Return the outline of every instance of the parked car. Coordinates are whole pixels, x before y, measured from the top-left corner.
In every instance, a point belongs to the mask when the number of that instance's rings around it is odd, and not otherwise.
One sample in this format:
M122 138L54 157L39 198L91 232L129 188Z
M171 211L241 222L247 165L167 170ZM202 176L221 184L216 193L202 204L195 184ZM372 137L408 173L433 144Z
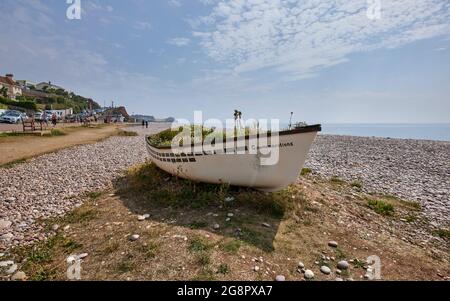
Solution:
M13 124L19 123L23 120L27 120L28 118L26 114L19 111L16 111L12 110L4 113L0 118L0 122L12 123Z

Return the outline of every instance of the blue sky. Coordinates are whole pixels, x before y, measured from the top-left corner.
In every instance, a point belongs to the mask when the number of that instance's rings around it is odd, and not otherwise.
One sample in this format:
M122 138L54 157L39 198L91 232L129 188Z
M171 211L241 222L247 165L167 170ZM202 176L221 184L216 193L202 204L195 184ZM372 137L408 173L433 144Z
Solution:
M380 0L380 18L368 18L368 4L379 3L375 0L329 1L313 0L151 0L81 0L82 20L70 20L66 18L67 3L63 0L1 0L0 5L2 29L0 33L0 73L14 73L16 79L27 79L33 81L51 81L85 96L92 97L101 104L114 102L126 106L129 112L192 119L194 110L202 110L206 118L230 118L235 108L242 110L245 118L278 118L286 122L293 110L297 120L326 123L450 123L450 1L436 0Z

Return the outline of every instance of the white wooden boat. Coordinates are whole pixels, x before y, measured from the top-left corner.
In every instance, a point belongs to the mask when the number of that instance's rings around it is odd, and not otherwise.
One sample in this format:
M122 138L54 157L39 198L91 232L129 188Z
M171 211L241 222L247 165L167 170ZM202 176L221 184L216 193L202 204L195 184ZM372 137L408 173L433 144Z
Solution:
M150 143L149 136L146 137L147 147L153 162L160 168L169 173L192 181L250 187L264 191L277 191L282 189L296 181L303 166L311 146L317 134L321 129L320 125L300 127L286 131L278 132L278 145L270 145L272 138L269 133L270 140L266 146L257 145L258 151L250 153L249 149L255 149L254 142L257 136L250 136L242 137L245 142L245 147L238 143L236 137L234 147L230 150L229 145L224 143L223 149L214 151L197 151L193 148L181 153L174 152L171 147L158 147ZM268 148L277 148L280 157L274 165L264 165L260 163L264 157L260 154L266 152Z

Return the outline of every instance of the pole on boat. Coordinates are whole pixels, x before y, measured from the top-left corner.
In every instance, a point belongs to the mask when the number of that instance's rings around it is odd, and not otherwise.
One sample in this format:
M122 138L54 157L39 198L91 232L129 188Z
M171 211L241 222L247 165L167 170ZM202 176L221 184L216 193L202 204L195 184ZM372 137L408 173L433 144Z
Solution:
M237 135L237 132L238 126L240 130L242 126L241 120L242 114L243 113L237 110L234 110L234 112L235 126L234 124L235 135Z
M289 130L291 130L292 126L292 119L294 112L291 112L290 120L289 125Z
M234 121L235 119L234 126L234 135L236 138L237 134L237 124L238 114L238 110L234 110Z

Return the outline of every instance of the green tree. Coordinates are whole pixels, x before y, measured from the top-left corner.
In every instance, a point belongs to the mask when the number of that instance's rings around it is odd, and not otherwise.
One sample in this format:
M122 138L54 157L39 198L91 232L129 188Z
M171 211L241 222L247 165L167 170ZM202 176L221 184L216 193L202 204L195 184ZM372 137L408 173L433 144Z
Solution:
M2 87L0 90L0 95L4 96L2 97L7 97L7 95L8 89L6 87Z

